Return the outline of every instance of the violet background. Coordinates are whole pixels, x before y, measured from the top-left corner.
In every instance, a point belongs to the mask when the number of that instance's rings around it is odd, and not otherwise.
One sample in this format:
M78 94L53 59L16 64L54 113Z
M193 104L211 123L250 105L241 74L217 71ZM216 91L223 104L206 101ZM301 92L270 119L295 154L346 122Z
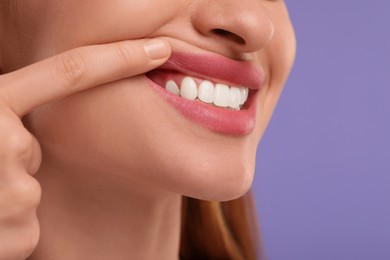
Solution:
M253 189L256 197L256 203L261 222L264 247L269 260L390 260L390 254L390 55L390 0L367 1L359 0L324 1L302 0L287 2L298 39L298 50L295 66L272 119L258 150L256 173Z

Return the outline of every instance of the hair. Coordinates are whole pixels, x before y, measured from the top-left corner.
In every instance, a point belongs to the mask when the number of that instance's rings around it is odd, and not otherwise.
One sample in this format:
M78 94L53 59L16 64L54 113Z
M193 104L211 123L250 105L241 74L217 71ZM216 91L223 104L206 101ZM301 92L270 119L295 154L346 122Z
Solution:
M182 207L181 241L180 250L180 260L206 260L210 259L237 260L249 260L264 259L262 253L259 232L259 228L255 211L252 192L250 191L244 196L238 199L225 202L207 201L184 197Z

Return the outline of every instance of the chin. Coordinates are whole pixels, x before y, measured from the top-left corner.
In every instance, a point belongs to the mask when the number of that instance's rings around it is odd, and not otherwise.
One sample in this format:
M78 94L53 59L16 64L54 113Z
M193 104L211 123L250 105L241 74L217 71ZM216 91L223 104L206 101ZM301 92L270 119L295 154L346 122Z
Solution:
M189 194L184 194L184 195L195 198L204 200L221 201L227 201L239 198L247 193L251 187L254 173L252 169L239 170L240 167L232 167L228 169L219 169L212 173L201 173L204 174L208 174L207 178L202 179L197 183L192 183L192 186L195 188L193 192Z
M254 175L255 159L254 153L249 156L248 153L236 154L234 149L226 153L204 153L200 155L194 152L192 158L185 158L181 157L176 165L170 165L165 169L167 173L159 173L170 178L164 178L163 188L182 195L198 199L216 201L227 201L239 198L247 193L251 187Z

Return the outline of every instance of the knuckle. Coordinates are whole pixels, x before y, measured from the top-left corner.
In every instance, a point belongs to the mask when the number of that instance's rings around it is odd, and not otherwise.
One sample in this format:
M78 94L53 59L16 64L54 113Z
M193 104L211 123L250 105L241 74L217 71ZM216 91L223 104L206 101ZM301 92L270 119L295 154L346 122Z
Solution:
M124 42L119 42L116 46L116 51L119 58L120 59L128 66L131 66L135 60L136 52L134 49L129 47L129 45Z
M33 142L33 138L29 132L23 129L10 129L4 133L2 140L1 145L3 152L0 153L5 153L19 156L27 154L30 150Z
M38 244L40 233L39 227L39 223L35 214L25 222L10 226L6 229L7 231L5 234L0 232L0 239L2 243L0 243L0 259L5 260L18 260L27 259L31 254L34 250Z
M31 153L29 153L28 164L27 162L28 165L26 169L29 174L32 175L33 175L38 172L39 169L41 165L42 159L42 154L40 146L37 140L33 137L33 141L32 146Z
M41 195L41 188L39 182L31 176L27 176L27 178L16 181L12 184L10 197L13 201L14 210L15 214L23 214L32 210L35 210L38 206L40 201Z
M82 82L85 77L87 73L87 60L86 56L81 54L80 50L76 49L71 51L66 52L57 57L58 59L56 69L56 74L65 81L63 87L70 88L76 86Z
M25 242L21 244L20 255L24 259L31 255L31 254L36 247L38 243L39 239L39 232L40 234L38 221L35 217L31 222L28 227L25 228L23 236L25 237L24 241Z
M24 248L24 257L27 258L32 252L36 247L38 245L39 237L39 224L37 219L35 218L31 224L28 230L26 230L26 234L25 234L27 238L26 241Z

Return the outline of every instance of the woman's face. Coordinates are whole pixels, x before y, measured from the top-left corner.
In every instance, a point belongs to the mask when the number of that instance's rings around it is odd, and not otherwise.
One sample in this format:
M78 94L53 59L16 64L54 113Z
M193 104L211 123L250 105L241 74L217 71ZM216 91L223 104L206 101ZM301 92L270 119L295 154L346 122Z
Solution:
M13 70L63 51L79 46L112 42L131 39L161 37L170 42L174 54L169 68L115 82L80 93L35 109L28 116L28 125L39 140L47 159L94 171L105 172L131 181L136 185L151 186L202 199L227 200L243 195L250 187L254 172L256 148L269 120L293 62L295 51L295 39L284 1L244 0L135 0L131 1L115 0L106 1L86 0L36 0L32 1L17 1L8 16L7 43L2 43L2 65L4 70ZM190 101L169 94L162 88L170 78L179 85L185 76L191 76L199 86L205 78L215 84L222 83L229 86L251 87L248 100L238 112L227 108L220 108L198 101ZM219 85L219 91L226 91L226 86Z

